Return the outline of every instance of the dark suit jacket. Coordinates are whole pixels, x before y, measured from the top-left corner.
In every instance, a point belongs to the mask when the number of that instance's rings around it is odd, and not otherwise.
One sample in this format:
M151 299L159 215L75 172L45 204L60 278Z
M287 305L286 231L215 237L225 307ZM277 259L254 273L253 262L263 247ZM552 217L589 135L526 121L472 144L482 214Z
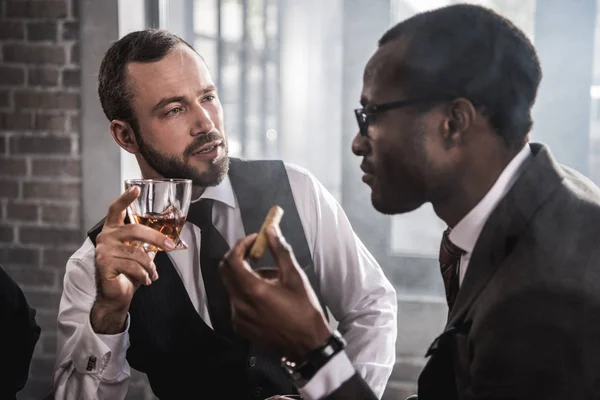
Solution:
M0 266L0 400L16 399L16 393L24 387L28 377L30 364L34 348L39 338L40 329L35 320L35 311L29 307L23 293L17 284L4 271Z
M434 342L428 352L430 358L419 379L418 400L443 399L514 399L525 400L600 399L600 190L587 179L575 171L556 164L547 148L538 144L530 144L533 155L514 185L490 216L476 244L462 285L444 332ZM356 375L327 399L376 399Z

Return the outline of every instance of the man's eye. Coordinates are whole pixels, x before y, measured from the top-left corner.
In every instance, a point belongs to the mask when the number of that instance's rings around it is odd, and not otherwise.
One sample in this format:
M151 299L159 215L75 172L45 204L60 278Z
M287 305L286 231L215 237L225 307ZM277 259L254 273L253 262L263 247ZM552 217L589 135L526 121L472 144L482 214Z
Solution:
M208 95L203 99L207 101L212 101L216 99L216 96L214 95Z
M167 112L166 115L175 115L179 113L184 110L180 107L175 107Z

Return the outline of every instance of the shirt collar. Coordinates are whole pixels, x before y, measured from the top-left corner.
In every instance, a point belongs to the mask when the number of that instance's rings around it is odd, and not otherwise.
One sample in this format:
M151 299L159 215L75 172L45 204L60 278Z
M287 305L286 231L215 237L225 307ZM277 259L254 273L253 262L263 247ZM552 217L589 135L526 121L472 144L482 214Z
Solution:
M464 250L467 253L471 253L475 246L477 240L488 218L496 206L510 189L517 179L521 172L524 162L531 156L531 149L527 143L521 150L509 163L502 172L493 186L474 208L452 229L449 236L452 243Z
M235 197L229 175L226 175L224 179L216 186L211 186L207 187L199 198L192 200L192 203L196 202L202 199L212 199L223 203L232 208L236 208L236 202Z

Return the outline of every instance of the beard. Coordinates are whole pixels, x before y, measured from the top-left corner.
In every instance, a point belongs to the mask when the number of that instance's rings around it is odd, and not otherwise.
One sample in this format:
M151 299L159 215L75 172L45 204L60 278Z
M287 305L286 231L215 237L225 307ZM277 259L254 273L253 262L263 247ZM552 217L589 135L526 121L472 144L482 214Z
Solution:
M204 187L215 186L222 182L229 170L228 146L226 139L215 132L211 132L207 134L199 135L185 150L182 158L169 154L164 153L145 142L142 138L137 129L134 129L134 133L138 142L140 153L145 160L152 169L165 178L172 179L191 179L194 186ZM215 140L223 140L223 151L224 155L218 159L212 160L207 160L208 167L205 171L200 171L192 165L189 161L195 151L202 146Z

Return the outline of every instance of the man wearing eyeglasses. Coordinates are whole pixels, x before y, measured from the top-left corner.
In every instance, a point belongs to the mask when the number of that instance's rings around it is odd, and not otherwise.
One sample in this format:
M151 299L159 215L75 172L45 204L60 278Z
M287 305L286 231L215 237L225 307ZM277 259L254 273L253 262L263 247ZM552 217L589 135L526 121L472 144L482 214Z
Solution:
M439 260L449 311L447 326L427 351L428 362L419 379L418 399L600 399L600 190L578 172L558 164L545 145L527 142L532 123L531 110L542 74L535 49L525 35L509 21L486 8L462 4L419 14L393 27L380 39L378 48L365 68L361 108L355 111L360 131L352 143L353 152L362 158L363 181L371 187L373 207L386 215L413 211L428 201L448 227L442 234ZM231 297L236 331L287 354L281 363L306 399L376 399L367 384L356 374L344 352L344 338L327 328L310 288L280 230L270 229L268 242L282 272L278 285L269 284L250 272L243 256L255 239L252 235L239 242L222 261L221 273Z

